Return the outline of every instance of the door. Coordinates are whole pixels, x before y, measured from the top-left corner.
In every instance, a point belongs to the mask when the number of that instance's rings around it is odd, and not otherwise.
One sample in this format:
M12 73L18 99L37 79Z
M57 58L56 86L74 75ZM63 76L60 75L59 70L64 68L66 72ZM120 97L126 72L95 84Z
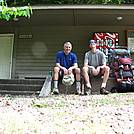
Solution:
M0 79L7 79L11 78L11 74L12 60L12 53L13 35L6 34L4 35L0 35Z

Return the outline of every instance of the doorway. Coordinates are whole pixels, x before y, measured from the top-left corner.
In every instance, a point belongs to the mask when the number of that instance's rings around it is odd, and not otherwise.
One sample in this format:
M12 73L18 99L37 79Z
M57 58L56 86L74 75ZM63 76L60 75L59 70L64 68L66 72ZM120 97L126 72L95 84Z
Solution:
M0 34L0 79L10 79L11 77L11 71L12 69L11 70L12 64L12 59L13 43L14 35L12 34Z

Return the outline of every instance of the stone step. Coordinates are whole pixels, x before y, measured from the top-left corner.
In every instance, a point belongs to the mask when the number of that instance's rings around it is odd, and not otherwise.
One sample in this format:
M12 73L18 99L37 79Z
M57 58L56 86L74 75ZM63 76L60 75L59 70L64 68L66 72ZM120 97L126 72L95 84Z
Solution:
M19 94L21 95L28 94L39 94L40 90L41 92L42 85L31 85L17 84L0 84L0 94L17 94L15 95Z
M20 84L33 85L43 85L43 84L45 80L46 79L0 79L0 84Z
M5 94L18 95L38 95L40 93L33 91L20 91L22 90L18 91L15 91L11 90L13 91L7 90L0 90L0 94L3 94L1 95Z
M17 84L0 84L0 90L11 90L16 91L14 90L19 91L20 90L25 91L29 90L34 91L39 91L41 89L42 85L31 85Z
M43 79L0 79L0 94L17 94L15 95L19 94L21 95L28 94L37 94L35 93L40 92L45 80Z

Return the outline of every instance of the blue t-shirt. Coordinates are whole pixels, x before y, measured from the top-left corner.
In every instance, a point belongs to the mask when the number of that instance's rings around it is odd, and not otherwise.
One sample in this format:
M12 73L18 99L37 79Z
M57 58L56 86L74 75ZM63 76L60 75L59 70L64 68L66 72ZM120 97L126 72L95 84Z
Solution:
M57 53L56 59L56 63L61 63L59 64L67 69L71 67L71 65L72 67L74 63L77 63L77 59L76 55L70 52L68 55L65 55L64 51L61 51Z

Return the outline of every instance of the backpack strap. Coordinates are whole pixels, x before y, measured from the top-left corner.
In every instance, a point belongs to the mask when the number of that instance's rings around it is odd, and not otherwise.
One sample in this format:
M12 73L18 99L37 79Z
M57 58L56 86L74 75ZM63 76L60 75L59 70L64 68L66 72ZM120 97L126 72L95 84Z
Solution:
M132 74L133 76L133 81L134 79L134 65L131 65Z
M122 80L123 78L123 65L120 65L119 68L119 75L121 78Z

